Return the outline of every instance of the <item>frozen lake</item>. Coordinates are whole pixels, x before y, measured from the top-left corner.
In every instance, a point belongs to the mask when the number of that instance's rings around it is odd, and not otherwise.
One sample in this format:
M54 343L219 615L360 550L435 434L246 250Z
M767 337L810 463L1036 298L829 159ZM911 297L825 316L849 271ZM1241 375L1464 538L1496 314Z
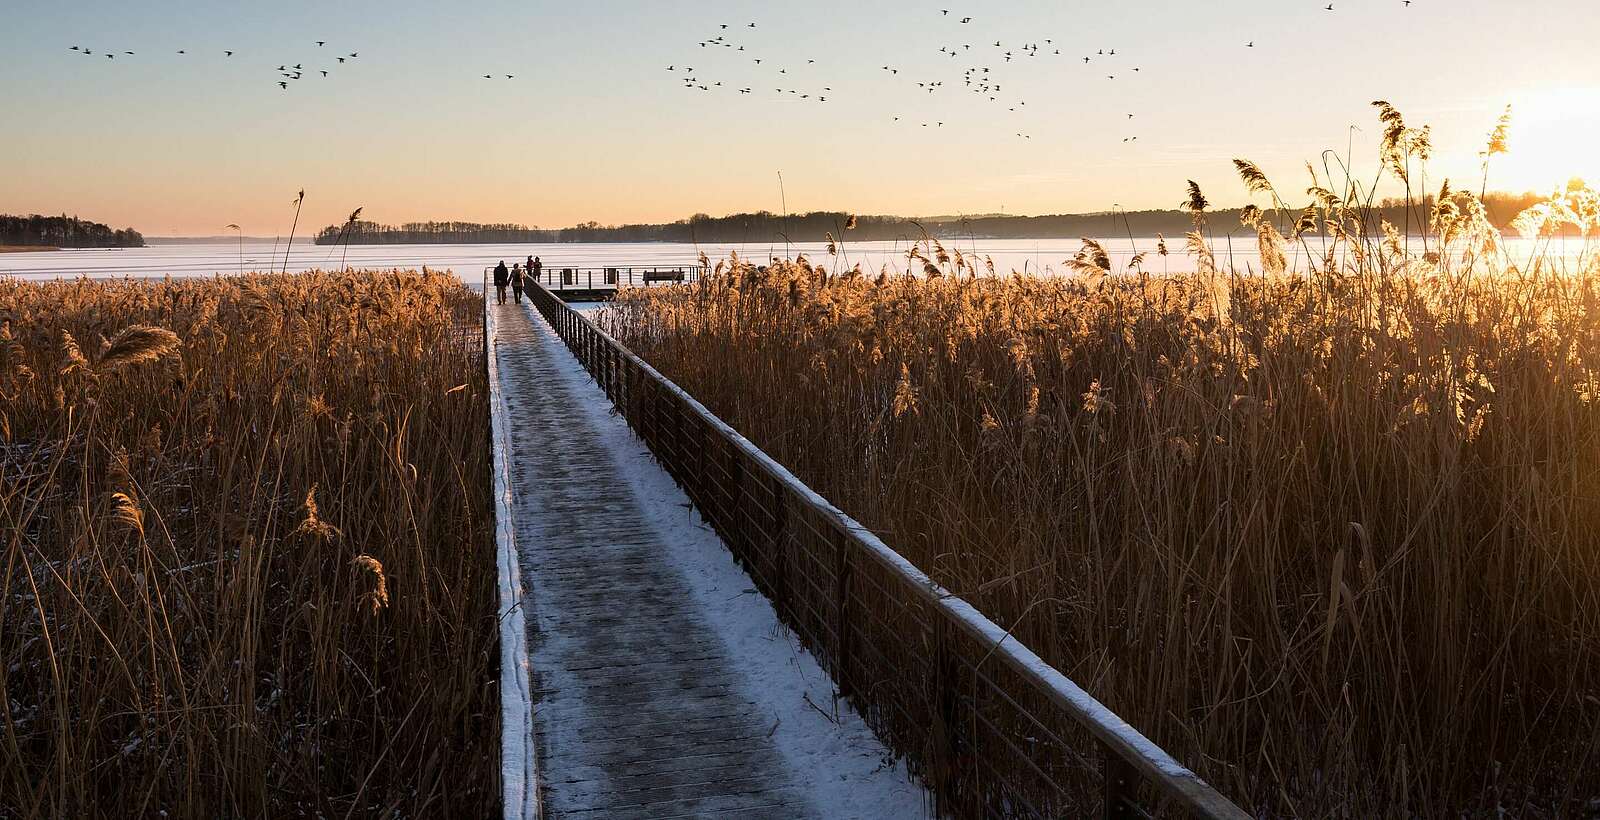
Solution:
M353 246L347 249L296 243L288 255L287 268L292 271L339 267L342 263L361 268L429 268L450 270L471 283L479 280L484 269L503 259L508 263L539 255L546 268L693 265L702 250L714 263L734 252L753 262L803 252L813 264L831 264L822 243L777 244L587 243L477 245L463 244ZM162 244L158 238L145 248L108 250L71 250L0 254L0 274L30 278L207 276L285 267L284 251L270 243ZM1058 273L1081 246L1077 239L1011 240L964 239L947 242L947 249L980 258L992 257L997 272ZM1146 252L1145 268L1153 273L1190 271L1195 266L1182 251L1182 238L1167 238L1170 254L1164 259L1156 255L1154 236L1102 240L1119 272L1134 253ZM906 269L908 242L847 242L834 262L841 270L860 262L864 270L875 273L885 264L893 271ZM1224 270L1231 264L1238 270L1259 269L1253 235L1215 238L1213 247ZM1573 268L1586 251L1583 241L1549 239L1549 254L1563 257ZM1533 242L1510 238L1505 242L1514 262L1522 264L1533 250ZM1290 264L1304 270L1306 261L1291 248Z

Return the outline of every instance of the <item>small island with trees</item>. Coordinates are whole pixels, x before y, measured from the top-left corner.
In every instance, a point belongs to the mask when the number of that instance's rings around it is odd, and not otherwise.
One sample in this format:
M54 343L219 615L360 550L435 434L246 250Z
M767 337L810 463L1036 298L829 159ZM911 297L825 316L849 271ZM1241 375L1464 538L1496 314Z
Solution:
M36 251L67 248L132 248L145 246L144 238L140 233L130 228L115 230L104 224L84 220L77 217L31 215L25 216L0 214L0 251Z

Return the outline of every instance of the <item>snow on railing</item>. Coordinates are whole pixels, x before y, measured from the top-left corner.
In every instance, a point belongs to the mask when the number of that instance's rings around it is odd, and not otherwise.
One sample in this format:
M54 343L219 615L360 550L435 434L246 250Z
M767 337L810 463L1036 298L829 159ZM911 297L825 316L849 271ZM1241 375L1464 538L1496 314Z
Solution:
M533 303L730 548L742 565L867 721L933 790L944 812L964 816L1085 817L1097 803L1108 818L1188 813L1202 818L1248 818L1246 813L990 619L945 589L605 332L542 286L531 291ZM1083 753L1098 747L1098 764Z
M499 639L501 654L501 772L504 820L542 820L543 814L532 716L531 674L519 560L512 517L512 498L509 465L510 441L507 410L498 377L495 349L495 325L485 286L484 357L490 393L492 463L491 468L495 507L499 608Z

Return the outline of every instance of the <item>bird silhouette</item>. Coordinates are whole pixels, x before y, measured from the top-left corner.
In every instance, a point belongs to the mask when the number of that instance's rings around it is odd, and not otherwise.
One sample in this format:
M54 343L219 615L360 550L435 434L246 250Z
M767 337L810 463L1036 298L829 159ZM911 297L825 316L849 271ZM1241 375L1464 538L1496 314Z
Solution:
M315 41L317 46L319 47L323 47L325 45L325 41Z
M283 90L287 90L288 83L285 81L279 81L278 84Z
M224 51L225 55L229 57L233 56L234 52L232 51Z
M329 71L325 70L321 70L320 72L323 77L329 76L328 75Z

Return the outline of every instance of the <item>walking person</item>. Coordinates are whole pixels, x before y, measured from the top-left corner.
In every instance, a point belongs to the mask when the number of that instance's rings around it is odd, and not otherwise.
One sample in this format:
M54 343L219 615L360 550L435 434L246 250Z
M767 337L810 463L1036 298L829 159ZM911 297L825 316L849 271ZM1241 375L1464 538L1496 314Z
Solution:
M509 272L503 260L501 260L494 269L493 274L494 284L496 288L498 304L504 305L506 301L506 288L509 281Z
M528 264L528 272L535 282L542 280L542 262L540 258L535 255Z
M524 269L520 263L515 263L512 268L510 275L510 282L516 303L521 303L525 286L524 273Z
M530 255L527 258L524 268L527 274L534 282L538 282L538 276L535 270L534 257ZM529 283L528 288L531 292L532 283Z

